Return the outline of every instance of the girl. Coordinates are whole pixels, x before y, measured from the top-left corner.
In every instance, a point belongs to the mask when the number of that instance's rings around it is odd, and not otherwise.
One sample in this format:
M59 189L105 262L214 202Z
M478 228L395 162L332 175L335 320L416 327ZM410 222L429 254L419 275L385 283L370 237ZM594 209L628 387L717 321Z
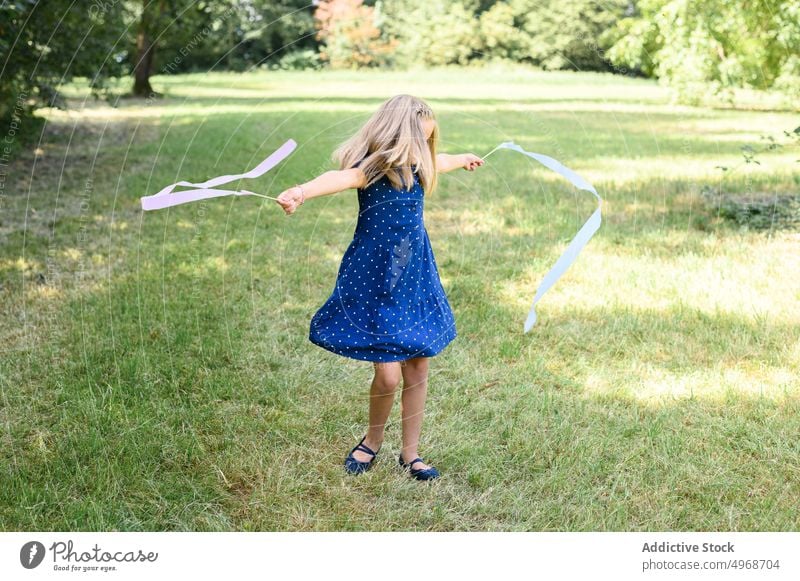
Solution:
M402 448L397 462L418 480L429 480L440 476L435 467L425 464L417 453L427 389L428 360L443 350L457 336L453 314L442 286L423 218L424 196L435 191L438 173L461 168L470 171L484 164L482 159L472 154L436 154L438 127L432 110L424 101L409 95L399 95L385 101L355 136L346 142L333 154L341 169L324 173L309 182L284 190L276 200L289 216L308 199L357 187L360 212L352 241L343 256L333 293L311 319L309 340L322 348L345 357L374 362L374 377L371 385L368 432L345 459L345 471L356 475L370 469L383 441L385 424L390 414L396 389L401 381Z

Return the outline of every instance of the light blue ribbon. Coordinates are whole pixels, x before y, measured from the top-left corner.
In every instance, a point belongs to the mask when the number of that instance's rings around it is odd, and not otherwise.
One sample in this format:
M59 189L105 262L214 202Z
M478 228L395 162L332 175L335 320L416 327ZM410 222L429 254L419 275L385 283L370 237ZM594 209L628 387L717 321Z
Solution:
M535 324L537 320L535 309L537 303L546 291L550 289L576 259L580 252L601 226L601 208L602 200L593 186L576 173L549 156L526 151L513 142L503 142L484 157L484 159L499 149L511 149L534 159L549 169L559 174L568 180L578 189L591 192L598 199L598 207L584 224L566 249L546 275L538 287L528 315L524 325L524 333L528 332Z

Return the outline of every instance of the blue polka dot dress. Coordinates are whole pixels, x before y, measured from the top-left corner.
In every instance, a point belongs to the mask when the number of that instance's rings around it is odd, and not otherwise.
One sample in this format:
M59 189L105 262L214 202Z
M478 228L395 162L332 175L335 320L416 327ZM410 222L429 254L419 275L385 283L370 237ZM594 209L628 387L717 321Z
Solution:
M331 352L354 359L381 362L401 361L417 357L432 357L441 352L457 335L453 313L442 286L428 235L423 222L424 192L415 172L411 190L396 189L385 175L367 187L358 191L359 215L352 242L344 253L333 293L311 319L309 338L311 342Z

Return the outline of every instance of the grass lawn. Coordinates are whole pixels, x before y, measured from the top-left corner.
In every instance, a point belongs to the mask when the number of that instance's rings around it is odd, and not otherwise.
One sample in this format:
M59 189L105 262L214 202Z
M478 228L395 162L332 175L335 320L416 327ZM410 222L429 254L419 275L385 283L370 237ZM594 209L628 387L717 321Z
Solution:
M652 82L610 76L490 69L454 71L204 74L154 78L154 87L167 97L149 102L125 99L115 108L86 99L81 85L68 87L72 111L44 110L44 131L10 160L0 212L0 530L798 530L800 487L800 234L788 230L745 231L707 210L700 189L720 186L719 165L739 165L741 146L798 126L796 114L671 106L664 90ZM309 319L332 292L340 259L352 237L359 209L354 190L313 200L289 218L269 199L227 197L144 214L138 199L180 179L194 181L249 169L290 137L300 146L278 169L241 187L273 195L332 166L330 152L388 96L403 91L429 99L440 120L442 151L484 154L506 139L555 157L591 181L604 199L604 225L571 269L539 302L537 326L523 335L523 323L538 283L594 208L596 199L514 152L496 152L479 171L447 174L426 202L425 220L460 336L432 361L420 454L443 473L437 482L421 484L400 473L395 463L400 444L399 393L375 467L357 478L343 472L343 458L365 433L372 364L336 356L308 342ZM778 150L736 170L720 184L726 193L793 193L800 184L796 151Z

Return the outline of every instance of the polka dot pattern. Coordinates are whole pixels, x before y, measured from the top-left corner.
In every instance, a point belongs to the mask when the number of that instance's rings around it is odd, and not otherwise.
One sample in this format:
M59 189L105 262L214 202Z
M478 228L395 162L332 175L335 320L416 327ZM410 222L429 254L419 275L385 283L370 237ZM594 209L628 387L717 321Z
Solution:
M414 173L414 185L410 190L396 189L385 176L366 188L358 190L359 215L353 239L342 257L333 293L311 319L309 338L311 342L331 352L354 359L378 362L401 361L416 357L432 357L441 352L457 335L453 313L440 280L435 259L423 220L424 196L418 177Z

